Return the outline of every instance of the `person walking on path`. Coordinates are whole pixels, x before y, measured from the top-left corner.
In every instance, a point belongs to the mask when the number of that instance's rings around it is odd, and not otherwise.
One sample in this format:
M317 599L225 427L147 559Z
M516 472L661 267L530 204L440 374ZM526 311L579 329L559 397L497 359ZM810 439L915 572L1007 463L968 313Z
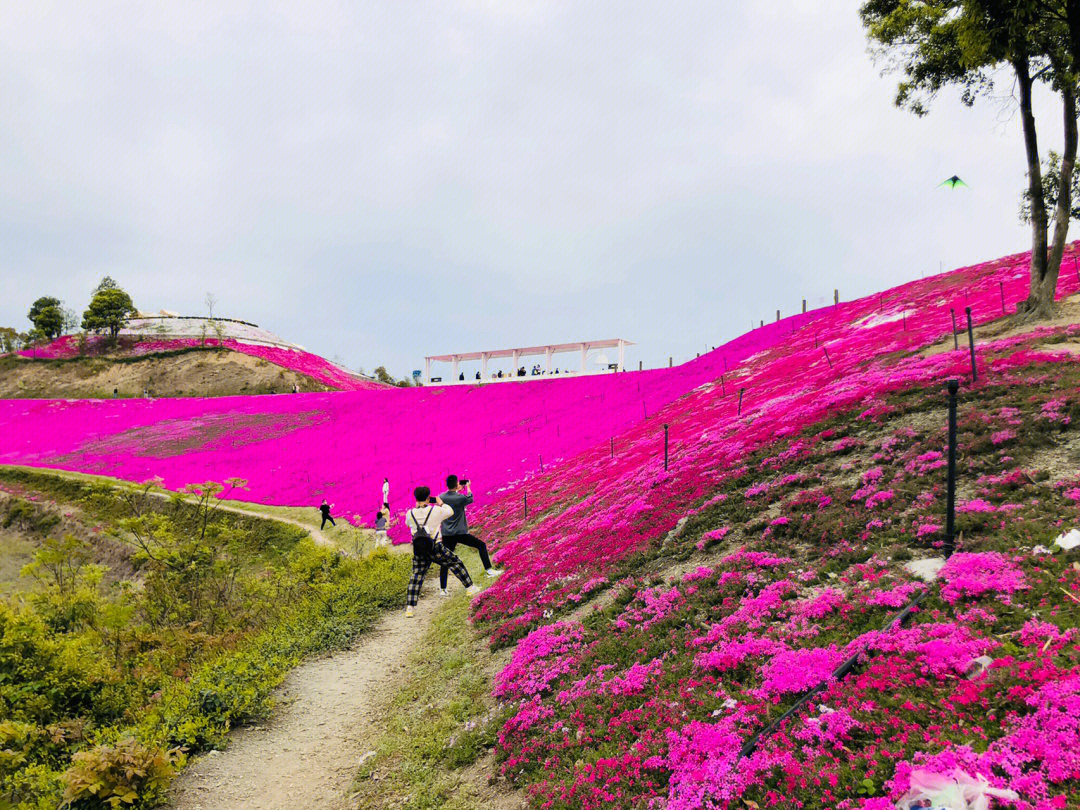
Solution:
M319 508L322 518L320 529L320 531L324 528L327 521L331 522L331 525L336 527L336 523L331 515L331 511L332 507L325 498Z
M447 491L440 496L440 501L453 509L453 516L445 520L442 526L442 542L449 551L454 552L459 543L477 550L485 570L485 575L490 578L498 577L503 572L499 569L492 568L486 542L469 533L465 507L474 502L469 479L459 481L458 476L451 474L446 479ZM440 570L440 595L447 597L448 569L445 565Z
M387 530L387 519L389 515L389 510L384 507L377 512L375 519L375 544L376 548L383 547L389 545Z
M382 487L382 492L383 504L384 508L389 509L389 487L388 478L384 477L384 481Z
M405 522L411 533L413 547L412 574L407 590L406 617L412 618L424 578L433 562L452 570L470 595L478 593L480 589L475 585L462 561L443 544L440 532L442 522L453 515L453 510L437 498L430 498L430 488L421 485L413 491L417 506L406 513Z

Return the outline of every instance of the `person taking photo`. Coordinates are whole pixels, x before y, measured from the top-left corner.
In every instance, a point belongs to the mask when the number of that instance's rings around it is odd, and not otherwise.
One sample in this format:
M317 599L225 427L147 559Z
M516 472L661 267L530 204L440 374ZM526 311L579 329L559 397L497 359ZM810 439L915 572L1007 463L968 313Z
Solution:
M449 551L454 552L458 544L477 549L487 577L494 578L503 573L501 569L496 569L492 567L486 543L474 535L470 534L465 510L467 506L473 503L473 496L471 490L471 483L468 479L460 480L457 475L450 474L446 480L447 490L438 499L453 511L452 516L444 521L442 527L442 542ZM447 597L448 569L445 565L440 570L440 595Z
M473 582L464 564L454 553L445 547L440 534L440 526L448 518L453 517L453 510L439 499L430 497L430 488L420 485L413 491L417 506L406 513L405 521L412 535L413 554L412 573L407 590L406 617L413 618L425 575L433 562L452 571L465 587L468 594L473 595L480 590Z

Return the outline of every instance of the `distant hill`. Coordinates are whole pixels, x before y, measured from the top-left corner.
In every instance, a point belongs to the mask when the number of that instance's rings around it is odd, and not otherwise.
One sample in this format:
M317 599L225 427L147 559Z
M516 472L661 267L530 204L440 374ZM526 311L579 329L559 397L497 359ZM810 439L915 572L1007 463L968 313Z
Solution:
M292 392L294 385L302 391L358 390L384 387L379 383L358 375L250 323L230 319L170 316L151 316L130 320L113 345L100 335L67 335L44 346L0 358L0 397L71 398L123 396L141 396L145 389L155 396L212 396Z

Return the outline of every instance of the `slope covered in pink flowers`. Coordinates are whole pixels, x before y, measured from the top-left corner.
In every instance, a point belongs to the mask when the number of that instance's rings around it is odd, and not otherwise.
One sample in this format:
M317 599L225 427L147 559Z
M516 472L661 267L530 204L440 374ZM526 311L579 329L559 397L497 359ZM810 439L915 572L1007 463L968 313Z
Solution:
M966 340L959 351L918 352L951 331L950 310L971 306L977 322L995 318L1022 294L1027 260L1016 256L906 286L837 308L743 361L720 382L700 386L621 436L617 454L598 446L528 483L529 517L517 491L482 509L475 520L499 546L495 558L508 572L474 601L475 615L497 646L514 645L512 661L496 679L495 694L507 705L497 744L502 773L544 808L893 808L925 776L973 781L1004 796L992 805L1044 810L1080 805L1080 550L1064 551L1053 539L1080 523L1080 324L1027 329L977 345L978 382L973 384ZM944 517L945 379L961 379L959 549L930 584L912 576L902 562L941 554ZM805 708L750 751L743 747L810 689L823 689ZM889 629L891 619L919 593L925 599L909 625ZM856 654L860 665L842 680L832 677L839 664ZM661 424L669 424L672 456L664 471ZM1076 292L1076 276L1066 273L1058 297Z
M630 373L544 379L486 385L401 389L382 386L340 393L206 399L94 401L0 400L0 463L27 464L101 473L137 481L160 475L167 487L179 488L193 481L238 476L250 481L243 498L278 505L310 505L327 496L342 514L373 513L379 504L383 477L390 478L392 507L404 509L417 482L435 485L451 470L472 477L484 494L494 494L598 442L606 442L664 406L790 333L793 324L783 321L745 335L712 354L679 368ZM795 324L811 324L823 313L800 315Z
M245 498L279 504L312 504L325 494L342 511L371 515L384 474L391 478L393 507L402 509L415 482L435 485L450 470L474 478L480 494L473 519L508 572L474 601L475 618L496 646L514 646L509 663L493 685L503 706L497 740L499 767L540 808L892 808L925 773L973 780L1008 797L996 805L1042 810L1080 805L1080 550L1063 551L1053 538L1080 523L1080 327L1069 325L1029 328L979 341L975 383L964 339L951 351L952 317L971 307L976 325L995 320L1026 295L1028 256L1017 254L756 329L682 368L492 385L213 400L0 403L0 461L106 473L134 480L162 475L167 486L240 475L250 482ZM914 578L902 563L939 554L943 536L945 379L961 379L959 549L931 583ZM743 756L743 747L809 689L823 690L779 730ZM889 628L890 619L919 593L924 600L909 624ZM1070 252L1058 290L1061 299L1079 290ZM838 663L855 654L860 664L842 680L832 677ZM664 470L664 424L672 452Z

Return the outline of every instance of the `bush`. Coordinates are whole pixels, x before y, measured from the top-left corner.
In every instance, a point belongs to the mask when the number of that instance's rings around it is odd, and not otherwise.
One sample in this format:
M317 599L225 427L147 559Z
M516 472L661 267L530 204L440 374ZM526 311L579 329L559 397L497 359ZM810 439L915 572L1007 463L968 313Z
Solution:
M167 750L145 746L130 736L111 746L101 745L74 755L72 766L64 776L64 805L74 808L98 808L104 805L111 807L152 807L159 803L179 764L183 761L183 753L178 749Z

